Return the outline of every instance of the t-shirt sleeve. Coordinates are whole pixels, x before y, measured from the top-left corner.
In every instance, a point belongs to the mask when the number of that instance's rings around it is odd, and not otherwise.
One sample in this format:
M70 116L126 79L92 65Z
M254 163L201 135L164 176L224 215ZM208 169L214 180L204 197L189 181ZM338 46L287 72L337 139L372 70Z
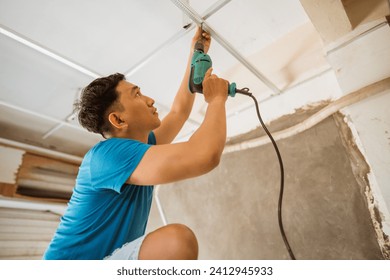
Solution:
M128 139L114 138L106 141L94 151L91 160L91 183L94 188L99 189L111 189L119 193L121 192L121 188L134 171L138 165L145 153L151 146L150 144L146 144L138 141Z

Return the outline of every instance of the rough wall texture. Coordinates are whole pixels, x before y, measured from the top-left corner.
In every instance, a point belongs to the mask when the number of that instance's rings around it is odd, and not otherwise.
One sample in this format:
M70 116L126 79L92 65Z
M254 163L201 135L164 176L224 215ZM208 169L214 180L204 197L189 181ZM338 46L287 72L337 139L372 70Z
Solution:
M286 233L293 251L297 259L383 259L363 194L353 174L349 159L346 153L333 118L328 118L316 126L302 133L278 143L285 166L285 188L283 204L283 220ZM169 223L183 223L192 228L198 237L200 252L200 259L288 259L289 257L279 232L277 216L277 205L279 193L280 176L279 167L273 147L269 144L261 147L224 155L219 166L207 175L197 178L163 186L160 192L160 198ZM149 231L162 225L157 210L153 207L148 227Z

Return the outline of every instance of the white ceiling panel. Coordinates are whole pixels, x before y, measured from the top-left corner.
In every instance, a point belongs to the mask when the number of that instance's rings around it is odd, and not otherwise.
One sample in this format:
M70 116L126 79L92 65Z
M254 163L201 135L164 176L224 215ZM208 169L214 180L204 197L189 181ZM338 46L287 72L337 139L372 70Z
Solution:
M182 2L187 2L196 12L200 14L204 14L208 9L214 5L219 2L222 2L219 0L187 0ZM230 2L228 1L227 1L225 2Z
M95 144L100 141L104 140L100 134L96 134L90 133L85 130L79 130L68 126L64 126L59 129L53 134L49 137L43 140L43 143L48 146L54 146L58 150L70 154L78 156L82 156Z
M29 129L37 135L42 135L48 129L56 123L52 120L40 117L36 114L31 114L17 110L15 108L7 106L0 104L0 137L5 137L6 139L9 135L13 135L13 131L15 127L19 127L22 129ZM28 136L28 133L25 133L26 137Z
M46 138L43 138L46 132L56 125L56 121L40 117L39 114L33 114L26 112L22 112L0 104L0 138L3 138L40 147L44 147L52 150L59 151L79 156L83 156L86 151L94 144L103 139L100 135L90 133L81 128L77 128L69 126L63 126L58 129L56 133Z
M26 46L12 39L0 34L0 61L1 67L0 84L1 100L26 109L36 111L49 116L62 119L72 111L72 105L78 91L89 82L91 78L79 73L73 69Z
M190 47L191 39L195 31L190 32L175 42L163 49L161 49L159 53L151 59L132 75L126 77L127 80L138 85L143 93L144 94L153 98L169 109L182 79L190 52Z
M37 42L51 50L73 61L77 61L85 67L94 70L101 75L105 75L115 72L123 72L135 63L139 57L143 56L174 33L182 23L182 13L170 1L138 0L115 0L111 1L101 0L36 0L32 1L16 0L1 0L0 19L1 24L33 41Z
M243 55L249 55L256 51L263 48L275 40L308 21L309 19L301 5L299 0L283 0L263 1L241 0L239 1L231 1L222 9L207 21L214 29L238 51Z

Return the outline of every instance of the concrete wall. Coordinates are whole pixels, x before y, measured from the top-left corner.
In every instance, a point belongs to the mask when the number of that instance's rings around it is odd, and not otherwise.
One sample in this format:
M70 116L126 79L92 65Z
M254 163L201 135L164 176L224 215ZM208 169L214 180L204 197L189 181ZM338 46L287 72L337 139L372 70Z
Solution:
M285 166L285 191L283 205L283 216L285 228L291 246L297 259L383 259L367 206L364 191L356 181L348 154L344 147L337 126L331 116L313 128L278 143ZM268 145L224 155L220 166L210 173L202 177L162 186L159 195L169 223L184 223L193 229L199 239L201 259L288 259L289 257L279 232L277 216L277 207L280 179L279 167L273 147ZM148 231L163 225L155 206L151 214Z

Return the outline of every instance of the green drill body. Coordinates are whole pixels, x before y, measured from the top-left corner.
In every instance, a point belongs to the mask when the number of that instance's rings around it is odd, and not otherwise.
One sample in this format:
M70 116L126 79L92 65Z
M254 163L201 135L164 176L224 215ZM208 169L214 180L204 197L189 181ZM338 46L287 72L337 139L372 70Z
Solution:
M193 93L197 92L199 93L203 93L203 88L202 83L204 79L205 74L208 69L212 67L212 61L209 55L204 52L204 47L202 42L198 41L195 45L194 52L191 62L191 69L189 83L189 90ZM228 96L234 97L236 93L236 83L230 83L228 89Z

